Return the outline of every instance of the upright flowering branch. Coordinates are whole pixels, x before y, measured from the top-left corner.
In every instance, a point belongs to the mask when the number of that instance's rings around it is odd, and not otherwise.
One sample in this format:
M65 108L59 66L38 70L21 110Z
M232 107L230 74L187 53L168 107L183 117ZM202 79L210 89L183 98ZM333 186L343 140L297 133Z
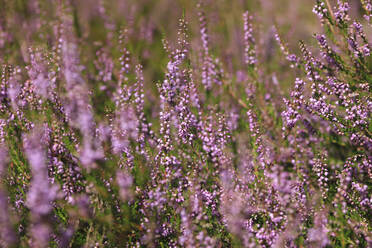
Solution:
M112 78L114 64L112 59L110 56L109 52L107 52L104 48L100 48L96 53L97 58L94 62L96 68L98 72L97 80L102 81L105 83L109 82ZM107 87L104 84L103 88Z
M350 18L348 14L350 7L349 8L349 3L342 0L338 0L337 3L337 7L334 8L334 17L336 21L337 22L335 23L341 27L346 27L348 22L350 21Z
M47 59L45 55L40 51L35 50L30 48L29 51L30 61L30 65L26 68L32 84L34 87L36 93L41 97L47 99L54 100L55 93L56 87L56 74L54 70L47 70L49 69L47 65L49 61Z
M27 195L26 205L30 209L31 215L31 228L32 240L31 247L46 247L49 242L52 229L51 230L50 219L53 208L53 201L56 200L58 187L50 185L48 175L46 152L45 147L41 144L48 144L49 140L46 131L47 126L36 126L31 132L30 134L24 136L23 140L25 153L30 164L32 175L31 185Z
M243 13L244 31L244 61L246 65L249 65L254 66L257 62L256 54L255 39L253 35L252 18L253 20L252 16L250 16L248 11L247 11Z
M210 53L210 38L208 34L207 23L207 19L205 14L202 8L202 4L199 2L197 6L199 10L198 12L200 27L200 31L202 43L202 73L201 77L202 83L207 90L210 90L214 83L218 84L222 83L220 79L222 73L221 69L218 69L218 60L214 61Z
M13 247L16 243L17 239L14 231L12 226L10 210L8 202L8 196L5 189L3 182L7 176L7 172L8 168L7 168L9 160L8 156L8 152L6 148L4 143L0 140L0 246L5 247Z
M202 43L203 53L202 78L202 82L206 89L210 89L211 85L210 65L209 44L209 37L207 31L207 22L205 14L201 9L198 13L200 25L200 31ZM198 3L198 8L201 8L201 3Z
M144 78L142 69L142 65L138 64L136 67L136 82L134 91L133 95L134 99L134 103L136 107L136 113L138 120L138 135L137 140L138 144L137 148L137 152L147 157L147 153L145 149L146 141L152 142L153 132L151 129L151 123L148 123L146 119L144 106L145 102L144 83Z
M282 116L284 123L283 130L293 128L297 122L301 120L301 112L300 112L304 105L304 89L305 83L302 79L296 78L294 89L291 93L290 95L292 100L288 101L287 99L283 99L286 106L286 110L282 112Z
M321 49L321 54L324 60L328 63L329 67L329 71L330 70L334 68L337 71L342 70L344 71L345 70L343 61L341 59L333 50L329 45L327 41L326 37L327 36L318 34L314 36L316 38Z
M333 16L332 10L330 9L330 5L328 4L328 0L327 0L325 4L325 2L321 0L317 0L315 5L313 8L313 13L317 15L320 20L322 24L322 26L325 22L325 21L330 19L330 16ZM329 9L330 11L332 14L329 13Z
M126 46L126 42L128 42L128 31L129 30L125 29L121 31L120 32L119 39L120 51L121 55L119 59L120 64L119 79L119 86L122 87L124 86L124 83L127 83L128 79L127 75L129 72L131 68L131 63L130 52Z
M299 59L295 54L291 54L287 46L282 40L281 36L280 36L278 31L276 27L273 27L274 33L275 38L278 43L279 46L282 52L285 56L287 60L292 64L290 65L292 68L299 65L300 60Z
M61 49L62 63L62 71L66 83L67 101L65 107L67 114L69 120L74 127L79 129L83 138L83 144L80 153L80 162L87 168L94 167L94 162L97 160L102 159L103 154L101 145L98 140L94 135L95 125L92 106L90 105L89 90L84 78L82 76L82 72L83 68L80 64L79 54L77 45L74 40L72 25L72 20L66 15L62 25Z

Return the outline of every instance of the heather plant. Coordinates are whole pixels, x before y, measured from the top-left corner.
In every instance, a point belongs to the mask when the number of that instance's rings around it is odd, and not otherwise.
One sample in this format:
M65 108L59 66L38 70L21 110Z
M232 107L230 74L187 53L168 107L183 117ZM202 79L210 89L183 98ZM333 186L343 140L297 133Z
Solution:
M372 247L372 241L372 170L371 27L372 3L368 1L314 0L313 5L314 22L311 27L286 26L292 17L276 15L272 22L267 18L279 5L298 6L297 1L186 1L44 0L16 1L0 0L0 113L0 247ZM311 12L311 6L304 3L303 15Z

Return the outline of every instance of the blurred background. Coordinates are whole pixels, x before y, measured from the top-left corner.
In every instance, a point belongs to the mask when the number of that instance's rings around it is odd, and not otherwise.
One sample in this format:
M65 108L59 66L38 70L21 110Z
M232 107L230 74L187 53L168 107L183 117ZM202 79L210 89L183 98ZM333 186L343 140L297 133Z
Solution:
M96 53L103 46L112 48L110 53L114 60L120 56L120 51L117 47L118 34L124 29L128 29L128 47L136 61L144 65L145 81L149 88L156 90L155 82L161 81L164 76L163 72L168 62L167 54L163 47L162 40L165 39L171 43L176 41L179 18L184 16L189 24L190 39L193 53L200 51L200 28L197 5L199 1L193 0L71 0L69 3L74 20L74 27L78 41L82 48L81 53L82 62L93 65ZM280 49L274 39L273 28L275 24L293 54L298 52L298 40L304 40L306 44L316 43L313 34L322 31L318 18L311 12L316 0L202 0L202 9L206 14L210 44L210 48L214 57L218 58L222 63L226 73L235 73L242 68L243 52L243 25L242 14L246 9L253 17L254 34L259 48L258 53L259 63L265 63L269 71L260 72L272 79L274 71L283 70L282 64L286 63L276 50ZM0 63L17 64L27 63L27 50L30 46L53 48L56 30L51 30L52 25L46 25L54 22L58 26L59 17L58 10L66 1L38 0L0 0ZM361 6L359 0L350 1L352 15L361 17ZM287 77L285 73L281 73L279 80L292 80L293 76ZM332 5L337 1L329 0Z

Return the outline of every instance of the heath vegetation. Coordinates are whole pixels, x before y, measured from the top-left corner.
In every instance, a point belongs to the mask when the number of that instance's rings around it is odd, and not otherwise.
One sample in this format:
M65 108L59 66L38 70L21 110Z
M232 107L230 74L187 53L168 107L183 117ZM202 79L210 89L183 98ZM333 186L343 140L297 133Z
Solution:
M372 57L372 2L368 0L343 1L319 0L214 0L0 0L0 247L372 247Z

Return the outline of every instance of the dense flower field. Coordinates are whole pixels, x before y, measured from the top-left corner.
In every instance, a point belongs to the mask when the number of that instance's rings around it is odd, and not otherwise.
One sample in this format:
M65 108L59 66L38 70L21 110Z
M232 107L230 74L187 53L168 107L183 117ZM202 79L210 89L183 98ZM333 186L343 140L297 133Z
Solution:
M339 0L290 1L286 0L194 0L0 0L0 247L372 247L372 57L372 4L370 0L343 1Z

